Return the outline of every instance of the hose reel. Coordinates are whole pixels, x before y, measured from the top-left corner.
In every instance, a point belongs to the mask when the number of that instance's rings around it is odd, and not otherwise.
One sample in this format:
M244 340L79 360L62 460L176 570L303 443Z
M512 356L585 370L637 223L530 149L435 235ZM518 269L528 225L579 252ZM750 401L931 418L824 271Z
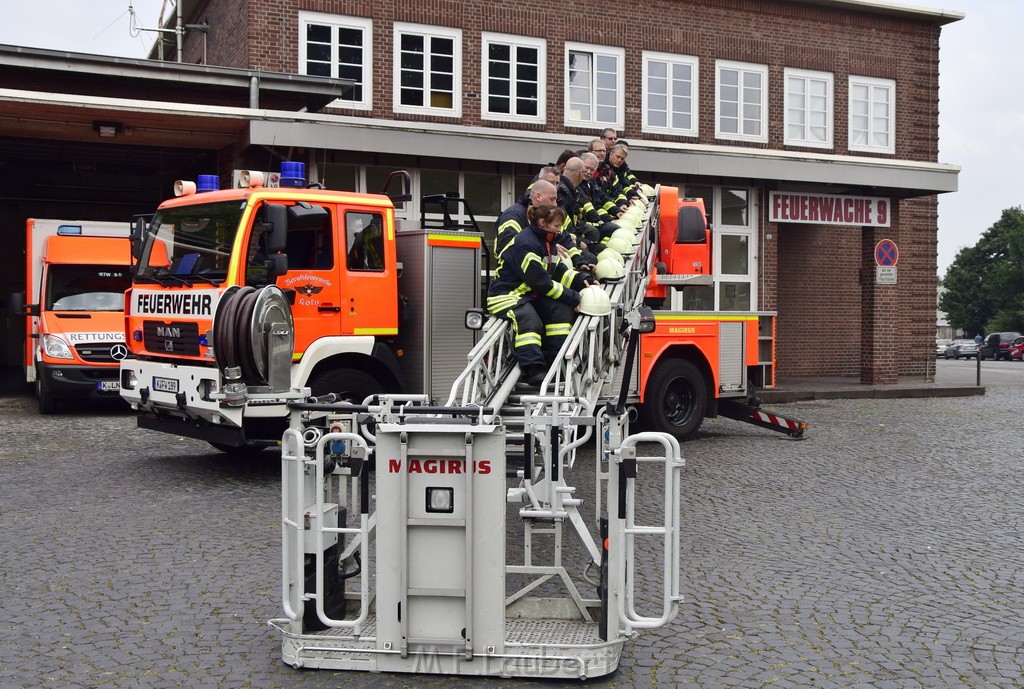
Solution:
M219 370L238 369L229 376L225 371L225 377L249 386L260 387L269 386L273 392L290 390L290 369L294 343L294 323L289 304L284 292L274 284L261 288L232 286L225 291L218 304L213 321L213 335L214 357Z

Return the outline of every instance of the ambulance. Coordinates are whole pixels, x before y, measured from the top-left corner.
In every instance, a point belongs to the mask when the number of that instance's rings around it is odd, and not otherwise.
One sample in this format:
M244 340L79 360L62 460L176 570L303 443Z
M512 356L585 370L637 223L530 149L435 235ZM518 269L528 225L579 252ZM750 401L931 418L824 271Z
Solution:
M34 383L40 413L54 414L61 399L119 399L119 364L129 354L125 344L123 308L125 292L131 285L132 259L129 240L130 223L29 218L26 222L26 291L11 296L11 313L24 315L26 332L23 363L27 383Z

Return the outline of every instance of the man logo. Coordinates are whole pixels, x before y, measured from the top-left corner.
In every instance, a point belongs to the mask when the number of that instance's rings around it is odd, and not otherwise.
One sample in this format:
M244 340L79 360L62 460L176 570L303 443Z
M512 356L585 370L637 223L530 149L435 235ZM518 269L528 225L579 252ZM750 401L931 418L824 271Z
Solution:
M126 346L122 344L118 344L111 347L110 354L111 358L118 361L122 360L126 358L128 354L128 350Z
M307 296L310 297L321 292L324 288L321 286L315 286L311 284L307 283L307 284L298 288L298 290Z

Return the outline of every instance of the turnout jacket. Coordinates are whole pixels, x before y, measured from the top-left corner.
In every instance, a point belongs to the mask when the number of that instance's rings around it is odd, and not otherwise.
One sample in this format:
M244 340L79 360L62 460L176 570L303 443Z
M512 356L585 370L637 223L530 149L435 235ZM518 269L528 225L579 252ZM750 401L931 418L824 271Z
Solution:
M530 225L519 233L505 250L489 290L487 302L488 310L493 313L503 313L514 308L525 299L545 297L565 303L574 308L579 304L580 297L579 292L586 284L586 277L557 257L556 242L547 242L547 233L535 225Z
M495 224L497 234L494 247L494 255L498 260L517 235L529 224L527 214L530 201L528 193L519 198L516 202L502 212L498 217Z

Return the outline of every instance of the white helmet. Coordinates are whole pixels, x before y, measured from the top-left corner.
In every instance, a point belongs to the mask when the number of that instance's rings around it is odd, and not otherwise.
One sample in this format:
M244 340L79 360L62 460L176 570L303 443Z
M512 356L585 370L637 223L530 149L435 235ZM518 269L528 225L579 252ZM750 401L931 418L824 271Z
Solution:
M598 260L594 272L595 277L603 282L614 282L620 280L625 274L623 263L621 261L621 254L619 261L608 257ZM607 253L618 255L615 251Z
M623 255L633 254L633 242L614 235L607 241L606 245L608 249L611 249Z
M581 290L579 308L580 313L590 316L605 316L610 315L612 310L611 301L608 295L602 287L598 285L590 285Z
M619 228L612 233L611 238L619 237L627 241L632 244L636 236L636 231L632 229L623 228Z
M598 263L603 260L613 260L623 266L625 261L621 253L612 249L606 248L597 254Z

